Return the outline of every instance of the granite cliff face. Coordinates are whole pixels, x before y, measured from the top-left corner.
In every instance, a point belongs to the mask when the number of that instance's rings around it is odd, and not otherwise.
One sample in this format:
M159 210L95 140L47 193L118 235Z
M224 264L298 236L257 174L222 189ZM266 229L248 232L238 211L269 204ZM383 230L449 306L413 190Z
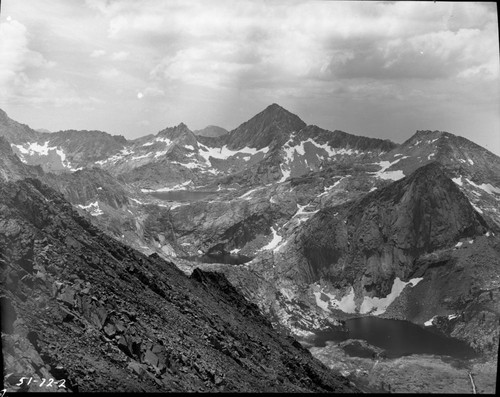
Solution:
M2 298L2 342L6 373L11 374L6 380L8 390L15 390L21 374L30 374L36 379L44 377L65 380L65 387L72 391L317 391L343 392L356 391L346 379L333 373L315 359L294 340L276 332L255 306L243 298L227 281L223 275L195 270L190 278L186 276L172 263L166 262L155 256L147 257L108 237L77 214L63 196L35 179L0 183L0 261L4 290ZM40 388L32 384L30 392Z
M322 277L334 282L338 280L352 285L361 281L361 286L366 292L373 291L386 295L390 292L390 285L385 284L396 276L405 279L411 274L413 261L420 255L453 245L460 239L486 233L487 229L486 223L473 208L459 189L443 172L442 168L435 162L420 168L411 175L387 187L368 194L357 201L319 211L302 229L300 236L303 253L310 267L309 273L316 279Z

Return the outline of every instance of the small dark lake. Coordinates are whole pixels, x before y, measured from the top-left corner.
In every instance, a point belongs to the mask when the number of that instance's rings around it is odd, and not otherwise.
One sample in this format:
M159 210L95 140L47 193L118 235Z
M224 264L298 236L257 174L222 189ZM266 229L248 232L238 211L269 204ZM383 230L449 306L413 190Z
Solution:
M200 263L221 263L225 264L238 265L246 263L252 260L253 258L242 255L236 254L211 254L209 255L193 256L181 258Z
M211 191L197 191L179 190L175 190L175 191L155 192L148 193L152 196L159 199L167 201L188 202L199 201L204 199L209 198L221 192Z
M416 354L426 354L443 355L461 359L469 359L477 356L473 349L462 341L437 334L412 323L405 321L386 319L382 319L374 317L363 317L346 320L346 326L349 332L335 331L329 331L317 332L314 345L318 347L325 347L327 341L340 342L349 339L360 339L364 340L370 344L384 349L387 358L395 358L407 355Z

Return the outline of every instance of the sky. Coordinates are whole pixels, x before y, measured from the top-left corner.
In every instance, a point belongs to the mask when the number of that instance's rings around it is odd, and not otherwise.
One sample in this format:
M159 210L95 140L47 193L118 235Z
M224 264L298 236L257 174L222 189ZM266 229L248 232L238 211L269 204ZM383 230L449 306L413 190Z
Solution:
M183 122L193 131L213 124L231 130L275 102L300 117L307 123L331 130L339 129L352 134L389 139L401 144L418 130L443 130L468 138L500 156L500 98L498 17L496 3L434 2L367 2L280 0L111 0L2 0L0 19L0 106L11 118L35 128L43 128L53 131L68 129L96 129L134 139Z

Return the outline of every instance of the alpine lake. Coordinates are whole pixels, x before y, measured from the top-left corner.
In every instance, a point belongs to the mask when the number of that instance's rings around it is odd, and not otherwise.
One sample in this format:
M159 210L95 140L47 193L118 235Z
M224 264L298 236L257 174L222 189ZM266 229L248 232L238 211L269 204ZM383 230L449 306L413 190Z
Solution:
M496 359L491 357L483 357L478 354L463 341L445 336L430 327L423 327L407 321L380 318L372 316L345 319L345 331L318 331L313 338L300 340L302 344L308 348L313 355L329 367L339 372L367 393L457 393L495 393L497 365Z

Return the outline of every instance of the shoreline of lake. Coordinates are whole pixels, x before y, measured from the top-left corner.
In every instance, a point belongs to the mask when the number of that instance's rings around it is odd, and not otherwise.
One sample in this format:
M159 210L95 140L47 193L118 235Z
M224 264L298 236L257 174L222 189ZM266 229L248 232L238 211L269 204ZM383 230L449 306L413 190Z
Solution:
M338 343L329 341L324 348L312 346L308 348L312 354L330 368L339 372L353 382L365 392L418 393L473 393L469 373L473 378L478 393L495 393L496 385L497 362L493 358L481 357L468 360L463 360L435 355L414 354L397 358L381 358L355 357L348 355Z

